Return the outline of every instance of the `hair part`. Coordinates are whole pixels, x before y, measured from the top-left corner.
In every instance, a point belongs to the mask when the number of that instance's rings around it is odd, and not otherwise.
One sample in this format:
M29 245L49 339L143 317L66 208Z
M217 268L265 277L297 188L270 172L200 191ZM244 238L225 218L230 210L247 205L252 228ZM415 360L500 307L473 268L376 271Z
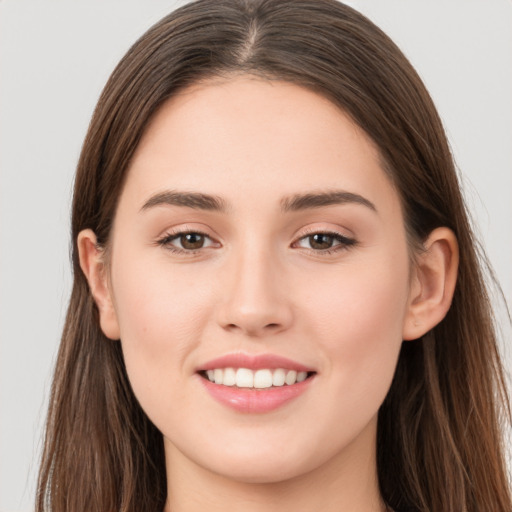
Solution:
M460 247L459 277L450 311L442 322L420 340L404 342L391 388L379 412L377 459L380 490L386 503L397 511L509 511L512 507L500 428L502 418L510 419L505 381L496 340L491 307L476 248L446 136L432 100L414 69L393 42L362 14L334 0L200 0L180 8L156 24L133 45L109 78L92 118L78 164L74 192L72 222L74 284L55 372L39 481L37 511L72 512L96 510L138 511L163 509L167 492L162 436L140 408L129 383L119 342L107 340L99 328L98 313L79 264L76 240L82 229L93 229L102 248L108 246L116 208L133 155L150 120L164 102L188 86L210 79L244 73L272 80L284 80L315 91L336 104L364 130L378 147L384 168L400 196L409 239L418 246L435 227L446 226L454 231Z

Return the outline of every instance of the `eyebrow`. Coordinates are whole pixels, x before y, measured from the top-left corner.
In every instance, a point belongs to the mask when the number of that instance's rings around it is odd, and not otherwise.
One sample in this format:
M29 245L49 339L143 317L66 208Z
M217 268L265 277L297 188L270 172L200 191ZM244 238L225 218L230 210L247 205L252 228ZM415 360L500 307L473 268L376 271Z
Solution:
M295 211L325 207L325 206L349 204L356 204L364 206L377 213L377 209L373 203L361 195L345 191L334 190L325 192L301 194L294 195L288 198L284 198L281 202L281 207L284 212Z
M345 191L335 190L331 191L312 193L298 194L283 198L280 202L281 209L284 213L288 212L319 208L333 205L356 204L364 206L377 213L377 209L373 203L361 195ZM201 210L221 212L227 212L228 208L228 204L225 200L218 196L195 192L180 192L171 190L158 193L150 197L144 204L140 210L143 211L158 206L165 205L186 207Z
M164 205L179 206L203 210L224 212L227 211L227 203L220 197L202 193L192 192L165 191L154 195L147 200L142 207L141 212L156 206Z

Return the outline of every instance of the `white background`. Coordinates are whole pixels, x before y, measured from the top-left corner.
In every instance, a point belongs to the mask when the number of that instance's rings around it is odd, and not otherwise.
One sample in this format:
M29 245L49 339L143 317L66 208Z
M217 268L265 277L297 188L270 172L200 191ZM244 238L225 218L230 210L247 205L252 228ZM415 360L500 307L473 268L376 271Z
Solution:
M30 511L33 507L36 473L52 365L56 353L70 289L69 240L69 212L73 174L87 125L99 93L113 67L137 37L180 2L156 0L123 1L87 0L0 0L0 359L0 512ZM441 113L461 172L468 203L476 218L478 237L485 245L509 303L512 299L512 6L510 0L355 0L350 3L374 20L399 44L425 81ZM503 309L497 306L506 341L510 344L510 330Z

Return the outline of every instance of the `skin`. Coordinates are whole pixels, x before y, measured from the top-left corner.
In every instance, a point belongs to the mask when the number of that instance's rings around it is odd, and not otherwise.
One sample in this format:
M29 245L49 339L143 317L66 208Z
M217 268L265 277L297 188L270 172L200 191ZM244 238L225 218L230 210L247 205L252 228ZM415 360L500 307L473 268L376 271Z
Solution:
M166 102L151 122L137 150L117 207L107 262L90 229L81 233L78 241L82 266L98 305L102 330L113 341L120 338L130 381L142 407L164 436L169 492L167 511L225 510L384 511L376 476L376 435L378 410L390 386L402 341L418 338L442 319L450 304L456 277L457 245L453 234L444 227L433 232L412 265L399 198L381 166L378 151L367 135L333 104L317 94L291 84L242 76L195 85ZM209 360L234 352L279 354L313 368L317 372L306 393L274 411L260 414L243 414L216 402L206 393L195 370ZM283 198L336 190L356 194L373 205L349 202L293 211L282 211ZM143 207L154 196L170 190L203 193L223 199L225 212L165 204ZM177 231L206 233L205 245L194 252L183 248L179 239L170 239ZM310 235L333 232L354 242L333 240L329 252L314 245Z

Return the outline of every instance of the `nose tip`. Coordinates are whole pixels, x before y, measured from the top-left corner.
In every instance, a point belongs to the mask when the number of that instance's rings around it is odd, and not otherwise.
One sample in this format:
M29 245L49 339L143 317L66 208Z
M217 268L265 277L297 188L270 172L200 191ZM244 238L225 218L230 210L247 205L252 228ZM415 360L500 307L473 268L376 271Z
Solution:
M287 329L291 323L291 312L285 301L281 301L276 297L272 297L267 289L266 297L261 294L257 296L253 295L249 302L249 298L247 295L242 299L240 294L236 295L222 306L219 321L220 325L226 330L232 332L240 332L250 337L260 337L268 335L275 334Z
M238 272L231 273L224 289L224 296L218 308L218 321L222 328L231 332L239 332L251 337L261 337L278 333L289 328L293 319L291 304L282 281L282 275L278 280L277 271L269 262L265 264L254 262L250 265L239 266Z

